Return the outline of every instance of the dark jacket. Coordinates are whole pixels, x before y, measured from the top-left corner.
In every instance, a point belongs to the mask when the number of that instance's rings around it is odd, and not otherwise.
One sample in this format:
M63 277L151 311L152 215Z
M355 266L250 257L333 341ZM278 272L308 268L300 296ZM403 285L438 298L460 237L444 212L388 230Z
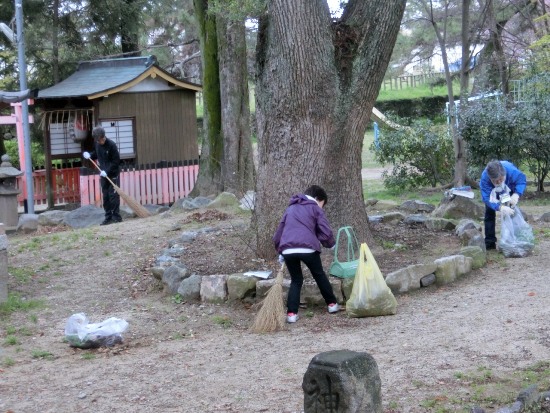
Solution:
M305 195L301 194L292 197L287 208L273 237L273 242L278 253L290 248L308 248L320 252L322 244L325 247L330 248L335 245L335 241L332 230L323 210L315 201L308 198Z
M510 188L511 194L516 193L521 196L525 191L527 182L525 174L520 171L515 165L507 161L500 161L506 172L505 184ZM481 195L484 203L490 208L496 211L498 211L500 207L500 203L490 203L490 194L495 187L488 176L487 169L485 169L481 175L480 184Z
M115 143L111 140L107 138L103 146L98 143L95 143L95 151L91 153L91 158L95 160L96 159L98 160L100 168L106 172L109 178L114 178L118 177L120 170L120 157L118 149Z

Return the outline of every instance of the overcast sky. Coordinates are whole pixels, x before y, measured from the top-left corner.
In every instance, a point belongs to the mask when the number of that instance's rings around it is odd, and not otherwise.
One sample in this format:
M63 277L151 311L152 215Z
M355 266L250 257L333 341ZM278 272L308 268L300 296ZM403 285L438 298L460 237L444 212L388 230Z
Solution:
M331 12L335 12L339 10L339 6L340 0L327 0L329 7L331 11Z

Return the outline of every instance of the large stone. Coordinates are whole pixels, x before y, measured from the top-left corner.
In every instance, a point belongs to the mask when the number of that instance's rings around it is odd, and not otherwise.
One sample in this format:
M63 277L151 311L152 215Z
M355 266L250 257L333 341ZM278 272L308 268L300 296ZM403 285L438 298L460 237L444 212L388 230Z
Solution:
M307 280L302 286L300 302L305 303L312 306L322 306L326 305L326 304L315 281L313 280ZM329 277L329 280L332 286L335 295L339 304L344 301L342 294L341 281L339 278Z
M481 234L478 230L474 228L473 228L462 230L459 236L462 245L469 245L470 241L471 240L477 236L481 235Z
M187 198L189 197L179 199L174 202L170 209L173 211L181 209L186 210L191 210L198 209L209 205L213 200L207 197L200 196L195 198Z
M165 267L155 266L151 268L151 272L154 277L155 278L160 281L161 280L166 269Z
M469 218L474 220L482 218L484 216L485 208L481 205L473 200L468 198L458 196L451 199L444 197L439 206L430 214L435 217L454 219Z
M186 231L182 233L180 237L180 241L183 243L188 243L193 242L196 238L198 234L196 231Z
M539 221L544 222L550 222L550 212L545 212L539 217Z
M64 220L66 215L70 213L69 211L56 210L46 211L38 215L38 221L39 225L46 226L55 226L64 225Z
M421 280L426 276L435 272L437 266L434 262L430 264L421 264L411 265L388 274L385 279L386 283L394 293L403 293L421 288Z
M194 274L183 280L177 290L177 294L179 294L184 301L196 301L200 300L200 292L202 277L196 274Z
M422 287L427 287L435 283L436 281L435 273L434 275L433 273L423 277L420 281L421 288Z
M227 285L226 283L227 275L221 274L217 274L215 275L203 276L201 281L200 294L201 299L203 302L214 303L223 303L227 298Z
M429 218L425 215L421 214L414 214L407 216L403 222L409 225L420 224L424 224L428 219Z
M463 255L454 255L452 256L443 257L433 261L437 266L435 273L437 285L444 285L455 281L460 276L471 272L473 259L470 257L466 257Z
M267 294L269 290L275 283L275 278L271 279L265 280L260 280L256 282L256 297L259 299L264 299ZM283 295L286 301L286 299L290 285L291 280L285 278L282 283L283 289Z
M22 232L26 234L31 233L37 231L38 227L38 214L24 214L20 215L18 224L16 229L18 232Z
M441 231L446 230L451 231L449 230L454 230L456 225L453 221L447 219L441 218L428 218L424 223L424 224L428 229Z
M227 192L222 192L212 201L208 204L208 208L223 208L232 207L236 208L241 204L237 198L233 193Z
M373 357L367 353L344 350L336 350L318 354L312 359L304 376L302 386L304 393L304 413L330 413L335 412L358 413L362 412L377 413L382 413L381 388L381 382L377 364Z
M165 269L162 275L162 281L170 294L176 294L179 287L182 281L190 276L188 270L182 264L169 266Z
M155 260L154 265L160 267L168 267L182 263L181 262L180 258L173 257L166 255L160 255L162 256L158 256Z
M382 222L387 223L394 223L403 221L405 219L405 215L403 213L399 212L391 212L382 215Z
M192 199L190 198L181 198L177 200L176 200L170 208L171 211L184 210L191 210L199 208L194 204Z
M73 228L84 228L92 226L99 225L105 218L105 213L103 209L92 205L87 205L69 212L65 217L63 223Z
M482 230L481 225L480 225L471 219L461 219L456 226L455 230L455 234L460 237L461 237L463 233L467 230L475 230L479 232Z
M466 246L460 250L460 254L472 258L472 270L478 269L484 267L487 261L486 254L484 250L478 246Z
M227 277L227 282L228 300L241 300L247 297L254 297L256 294L256 277L245 275L240 273L238 274L232 274Z
M371 223L379 223L383 221L383 215L368 215L368 222Z
M410 213L422 212L430 213L436 208L432 205L427 203L420 200L407 200L400 205L399 208L406 211Z
M185 250L186 249L182 246L177 244L174 244L167 248L162 251L162 255L168 256L172 257L177 258L181 257Z

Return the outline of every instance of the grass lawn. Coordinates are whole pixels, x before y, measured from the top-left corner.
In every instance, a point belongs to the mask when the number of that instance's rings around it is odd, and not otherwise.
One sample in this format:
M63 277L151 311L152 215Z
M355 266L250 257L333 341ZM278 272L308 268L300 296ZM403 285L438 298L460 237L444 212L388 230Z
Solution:
M446 85L436 86L431 86L427 84L416 87L405 87L402 89L396 89L390 90L387 86L385 91L382 87L378 96L377 101L384 101L408 99L416 99L425 97L442 96L448 96ZM453 81L453 91L456 95L460 89L460 85L458 81Z

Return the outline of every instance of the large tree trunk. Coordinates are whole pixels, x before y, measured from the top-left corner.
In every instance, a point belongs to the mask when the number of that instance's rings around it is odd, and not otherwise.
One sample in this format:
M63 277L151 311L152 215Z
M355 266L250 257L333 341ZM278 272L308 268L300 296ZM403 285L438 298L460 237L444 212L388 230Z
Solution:
M254 189L254 176L255 176L250 135L250 115L247 65L246 58L246 36L244 22L230 21L219 16L216 21L218 33L218 45L220 76L221 108L223 144L223 161L221 167L224 191L231 192L241 197L246 191Z
M268 3L268 13L260 19L257 58L258 79L256 84L259 164L257 178L257 196L254 218L257 234L257 253L267 259L275 254L271 238L291 195L302 191L312 183L326 187L329 196L327 211L334 229L346 225L354 226L361 242L373 242L364 205L361 175L361 149L370 114L391 55L405 5L405 0L349 1L340 20L332 24L326 0L273 0Z
M193 190L191 196L216 194L223 190L221 174L221 165L223 157L223 142L221 132L221 106L219 73L217 32L215 16L208 13L208 0L194 0L195 11L199 25L203 79L203 131L199 174Z

